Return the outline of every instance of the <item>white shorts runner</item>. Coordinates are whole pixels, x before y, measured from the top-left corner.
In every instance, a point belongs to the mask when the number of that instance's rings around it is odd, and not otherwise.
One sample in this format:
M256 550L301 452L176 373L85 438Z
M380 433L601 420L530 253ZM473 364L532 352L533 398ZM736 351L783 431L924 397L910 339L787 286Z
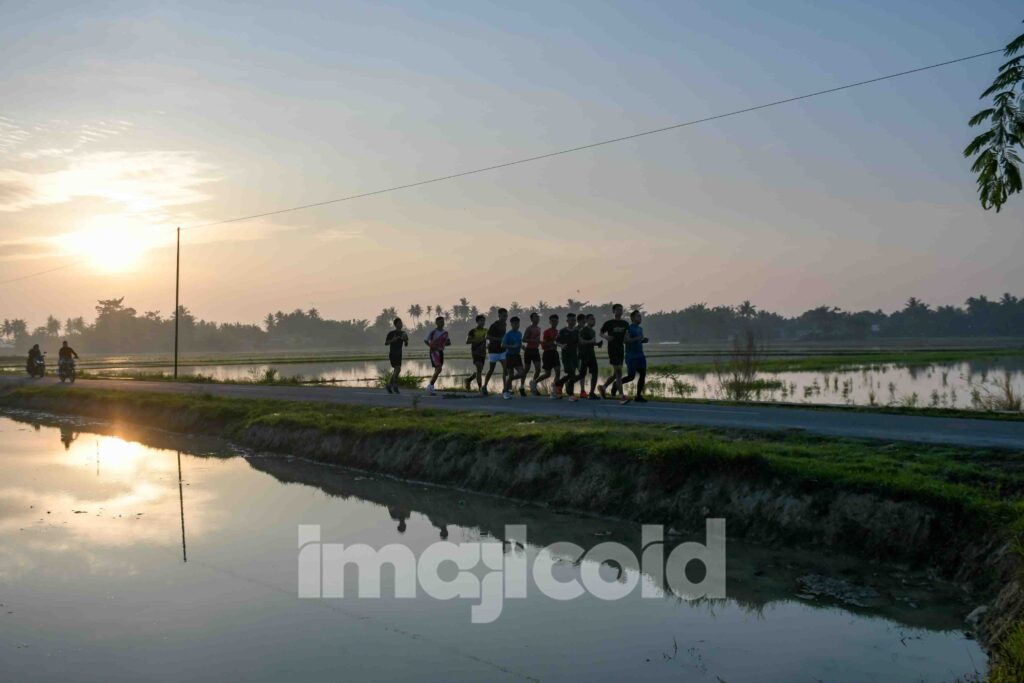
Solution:
M488 358L489 362L494 363L501 362L505 361L507 356L507 352L503 352L497 353L488 353Z

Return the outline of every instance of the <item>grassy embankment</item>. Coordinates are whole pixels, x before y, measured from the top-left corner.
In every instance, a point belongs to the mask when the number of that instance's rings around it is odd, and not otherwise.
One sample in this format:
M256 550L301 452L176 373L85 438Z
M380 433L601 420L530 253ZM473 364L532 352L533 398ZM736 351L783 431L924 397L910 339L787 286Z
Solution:
M396 409L183 395L129 393L101 389L20 387L0 396L0 406L42 409L104 419L119 419L231 437L255 430L292 432L302 437L340 435L366 440L412 436L418 445L442 444L443 458L470 451L495 460L547 454L586 459L597 456L622 458L623 467L638 463L653 470L660 485L667 488L686 478L721 475L747 482L784 482L789 489L823 497L862 492L887 500L915 502L937 511L950 531L978 538L993 531L1020 551L1024 537L1024 455L1010 452L825 438L793 433L768 434L592 421L461 414L423 409ZM1024 660L1024 624L1017 624L995 643L990 682L1016 681Z
M833 487L876 492L895 499L917 501L1024 533L1024 454L1001 451L820 437L803 433L770 433L537 417L527 419L424 409L401 409L186 395L152 394L77 387L73 392L60 387L19 387L0 397L0 405L44 408L101 418L157 413L177 416L177 421L228 436L253 426L278 427L365 436L414 432L428 439L463 440L478 447L513 442L535 452L568 453L612 453L673 469L722 470L753 478L781 478L798 487L823 488Z

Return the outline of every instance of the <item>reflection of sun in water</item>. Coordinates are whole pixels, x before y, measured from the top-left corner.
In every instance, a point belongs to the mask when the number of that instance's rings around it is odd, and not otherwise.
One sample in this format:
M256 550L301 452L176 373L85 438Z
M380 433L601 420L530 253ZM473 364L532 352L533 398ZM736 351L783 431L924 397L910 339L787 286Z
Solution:
M87 261L100 271L111 273L125 272L135 269L147 249L155 246L152 233L149 228L143 225L132 225L123 219L116 217L100 217L86 222L86 226L79 230L64 236L61 240L62 248L74 256Z

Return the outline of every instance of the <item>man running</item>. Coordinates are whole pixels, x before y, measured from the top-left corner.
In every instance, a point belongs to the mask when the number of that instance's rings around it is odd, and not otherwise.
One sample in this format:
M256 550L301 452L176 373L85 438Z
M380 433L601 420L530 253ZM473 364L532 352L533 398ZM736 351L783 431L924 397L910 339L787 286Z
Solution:
M385 344L389 346L389 359L392 369L392 374L388 382L385 387L389 394L394 393L399 393L399 389L398 382L401 370L403 351L403 346L408 346L408 335L403 329L403 321L399 318L395 318L393 322L394 329L386 335Z
M622 318L623 312L623 306L617 303L613 305L613 319L605 322L600 330L600 335L608 344L608 358L614 374L599 387L601 398L606 398L606 391L609 386L614 384L613 393L617 392L622 395L622 367L624 359L624 340L630 324Z
M521 353L523 334L519 329L520 323L518 316L513 316L509 321L511 328L504 336L502 344L506 354L506 370L502 398L507 399L512 399L512 389L516 380L521 381L519 390L521 397L526 395L523 385L525 381L526 372Z
M438 316L435 320L435 328L429 332L424 341L429 349L430 362L434 370L433 375L427 387L427 392L431 395L435 395L435 384L442 370L444 361L444 348L452 343L448 332L444 329L445 321L444 317Z
M531 323L524 331L523 337L525 366L523 383L532 366L533 370L533 379L530 384L533 395L539 395L535 385L537 379L541 373L541 359L540 348L542 333L539 323L540 317L537 312L532 312L529 317ZM521 394L525 392L521 386Z
M643 345L648 342L641 326L641 314L639 310L633 310L630 315L630 322L625 339L624 357L626 362L628 376L622 380L623 384L631 382L636 378L637 384L635 402L644 403L648 401L642 396L645 384L647 365ZM623 393L621 402L624 406L631 400Z
M549 327L543 331L541 341L543 374L535 377L531 383L531 389L534 395L539 395L538 383L554 375L556 385L560 378L561 370L559 356L556 341L558 334L559 315L552 313L549 317ZM554 398L554 388L551 394Z
M555 398L561 398L563 394L563 387L567 387L567 391L570 401L574 402L578 399L574 394L574 387L577 380L577 371L579 363L579 331L576 327L576 314L569 312L566 317L566 327L559 331L556 341L558 346L561 350L561 361L564 374L555 384Z
M506 333L508 312L506 308L499 308L498 313L498 319L489 328L487 334L489 368L483 382L481 393L486 396L488 383L498 363L502 365L502 378L503 384L507 370L505 361L506 355L502 348L502 341Z
M471 388L471 383L475 376L477 385L477 389L483 393L483 387L482 376L485 359L488 332L485 327L485 316L481 314L476 316L476 327L469 331L466 342L470 346L472 362L475 367L475 373L468 376L465 381L464 386L468 392Z
M596 348L604 342L598 341L595 328L596 320L594 314L589 314L582 318L584 319L579 331L579 339L580 349L579 353L580 365L579 381L580 385L580 399L587 398L597 400L596 386L598 381L598 366L596 354ZM589 373L590 379L590 390L588 395L585 382Z

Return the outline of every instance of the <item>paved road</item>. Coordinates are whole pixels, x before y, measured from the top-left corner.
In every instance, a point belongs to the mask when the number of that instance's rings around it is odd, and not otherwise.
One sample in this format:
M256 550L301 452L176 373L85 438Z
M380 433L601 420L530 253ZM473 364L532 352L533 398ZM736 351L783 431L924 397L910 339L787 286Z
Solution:
M448 395L428 396L422 391L408 390L397 396L389 395L383 390L313 386L270 386L235 384L206 384L134 381L130 380L80 380L76 385L66 387L70 392L79 386L145 392L189 394L211 394L217 396L353 404L381 407L409 407L414 404L434 409L551 416L761 430L800 430L825 435L945 444L973 447L998 447L1024 450L1024 422L925 417L832 410L747 406L735 406L657 402L622 406L617 401L581 401L576 403L539 398L504 400L497 394L488 398ZM53 377L37 380L26 378L0 378L0 386L61 384Z

